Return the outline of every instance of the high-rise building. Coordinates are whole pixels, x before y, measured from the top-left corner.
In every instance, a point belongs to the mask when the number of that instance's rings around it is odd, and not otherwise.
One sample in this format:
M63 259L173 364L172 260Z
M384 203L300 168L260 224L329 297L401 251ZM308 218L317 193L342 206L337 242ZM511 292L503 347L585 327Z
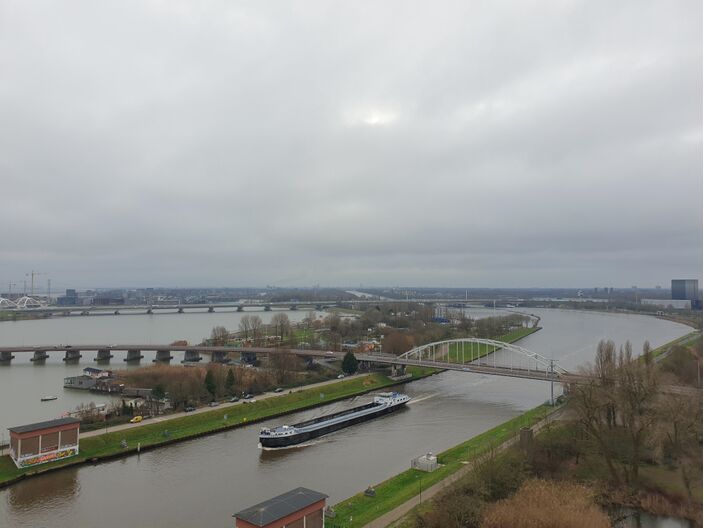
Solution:
M671 298L677 300L684 300L697 301L699 292L698 280L696 279L673 279L671 282Z

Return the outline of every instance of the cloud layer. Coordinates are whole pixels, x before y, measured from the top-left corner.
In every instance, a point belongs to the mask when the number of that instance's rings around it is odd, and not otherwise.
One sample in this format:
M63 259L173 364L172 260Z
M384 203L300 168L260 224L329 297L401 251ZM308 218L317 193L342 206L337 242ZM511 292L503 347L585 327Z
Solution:
M0 226L0 282L20 279L30 268L45 271L60 285L295 285L396 284L478 286L654 285L681 276L702 278L702 15L700 2L486 1L456 2L187 2L179 0L51 3L0 0Z

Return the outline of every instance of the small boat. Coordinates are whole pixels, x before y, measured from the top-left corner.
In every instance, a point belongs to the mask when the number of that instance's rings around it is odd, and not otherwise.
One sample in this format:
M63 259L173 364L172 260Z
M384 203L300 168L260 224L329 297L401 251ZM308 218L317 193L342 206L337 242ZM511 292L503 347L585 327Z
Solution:
M40 399L42 402L49 401L57 400L59 398L56 396L43 396L45 397L41 397Z

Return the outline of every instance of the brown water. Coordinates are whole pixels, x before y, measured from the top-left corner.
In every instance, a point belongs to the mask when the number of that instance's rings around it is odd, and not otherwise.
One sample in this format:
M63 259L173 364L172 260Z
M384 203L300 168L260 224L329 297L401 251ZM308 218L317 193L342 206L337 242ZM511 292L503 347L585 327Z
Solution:
M369 400L370 395L258 425L222 433L100 465L69 469L29 480L0 491L0 527L49 527L98 526L105 528L132 526L177 527L205 526L224 527L233 525L231 514L243 508L299 485L329 493L332 504L408 468L412 458L428 451L439 452L546 401L550 387L542 382L493 377L460 372L448 372L406 385L403 390L414 398L406 410L323 437L309 445L281 451L263 451L256 446L259 427L301 420ZM611 315L551 310L532 310L542 316L543 330L521 341L521 346L560 359L567 369L591 359L598 340L607 337L620 342L630 339L638 349L646 338L656 346L689 332L688 327L641 316Z

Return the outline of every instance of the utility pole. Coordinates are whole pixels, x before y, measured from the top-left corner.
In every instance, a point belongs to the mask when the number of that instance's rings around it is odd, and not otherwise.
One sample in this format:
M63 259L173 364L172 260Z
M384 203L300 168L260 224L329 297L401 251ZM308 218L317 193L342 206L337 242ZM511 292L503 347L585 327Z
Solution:
M47 299L50 299L51 295L51 279L47 279Z
M27 274L25 274L25 276L29 276L31 278L30 285L31 283L30 293L31 291L30 296L34 296L34 280L35 276L41 275L45 275L46 273L35 272L34 270L31 270L31 272ZM25 295L26 293L26 280L25 282Z
M16 286L16 283L10 282L8 283L9 289L8 294L11 298L12 290L13 286Z

